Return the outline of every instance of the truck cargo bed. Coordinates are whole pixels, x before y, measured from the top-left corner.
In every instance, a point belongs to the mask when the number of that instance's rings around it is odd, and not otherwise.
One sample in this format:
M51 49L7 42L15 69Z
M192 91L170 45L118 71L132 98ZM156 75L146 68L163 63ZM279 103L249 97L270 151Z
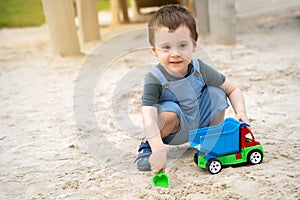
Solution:
M196 149L198 153L207 155L209 157L215 157L239 152L240 148L240 125L248 126L246 123L238 121L233 118L228 118L218 125L189 131L189 140L190 146Z

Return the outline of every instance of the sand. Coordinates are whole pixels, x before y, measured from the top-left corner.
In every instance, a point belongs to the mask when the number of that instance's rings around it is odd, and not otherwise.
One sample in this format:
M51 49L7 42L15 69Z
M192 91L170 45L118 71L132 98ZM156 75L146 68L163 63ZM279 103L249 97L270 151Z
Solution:
M253 132L256 138L263 145L266 155L263 163L253 166L226 167L218 175L212 175L196 166L193 162L194 150L185 145L174 147L168 146L169 160L167 171L171 180L171 186L167 189L153 187L150 182L151 174L138 172L134 162L140 140L143 136L140 109L140 96L142 89L142 76L148 68L156 62L144 42L146 36L143 31L123 32L138 27L145 27L146 24L124 25L119 28L101 28L103 40L108 42L108 48L97 47L95 42L84 47L84 55L69 57L61 57L53 53L51 44L46 26L30 28L0 30L0 102L1 108L0 161L0 199L7 199L300 199L300 160L298 156L300 148L300 107L298 99L300 95L300 19L294 16L288 16L258 19L247 24L239 23L237 44L229 46L218 44L210 37L201 38L200 44L217 68L240 87L244 93ZM113 54L110 65L105 65L105 53ZM226 116L232 117L233 113L230 107ZM141 49L130 49L131 46L146 47ZM117 38L119 43L112 42L112 38ZM129 35L135 36L130 39L124 39ZM118 36L111 36L122 33Z

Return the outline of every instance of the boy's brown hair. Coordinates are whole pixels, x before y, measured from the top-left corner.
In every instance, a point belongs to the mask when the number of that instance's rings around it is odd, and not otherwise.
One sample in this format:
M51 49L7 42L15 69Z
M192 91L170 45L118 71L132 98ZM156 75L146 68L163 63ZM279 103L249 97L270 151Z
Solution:
M196 42L198 38L198 34L196 29L196 25L195 21L193 17L187 9L178 5L168 5L161 8L157 11L154 14L151 18L148 24L149 40L150 45L155 46L155 40L154 35L156 28L163 27L163 26L168 27L170 31L175 31L179 26L183 25L187 27L190 31L190 37Z

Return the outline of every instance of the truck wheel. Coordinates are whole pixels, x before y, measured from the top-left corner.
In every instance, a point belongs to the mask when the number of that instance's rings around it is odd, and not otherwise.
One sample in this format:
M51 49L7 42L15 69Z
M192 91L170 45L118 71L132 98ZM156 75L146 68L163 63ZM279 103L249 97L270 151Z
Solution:
M262 153L258 150L254 150L252 151L248 154L247 159L248 163L253 165L261 163L263 159Z
M215 174L219 173L222 169L222 165L221 162L216 159L212 159L207 163L206 168L211 174Z
M198 154L196 152L194 155L194 161L198 167Z

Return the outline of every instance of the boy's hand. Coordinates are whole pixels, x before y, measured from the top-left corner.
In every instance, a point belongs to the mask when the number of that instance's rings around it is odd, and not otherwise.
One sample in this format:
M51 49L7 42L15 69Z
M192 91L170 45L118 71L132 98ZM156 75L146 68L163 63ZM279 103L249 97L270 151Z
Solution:
M155 174L159 172L161 169L164 173L166 167L167 159L167 153L165 148L162 149L158 151L154 152L153 151L149 159L149 161L151 165L152 172Z
M250 124L250 122L246 114L247 113L237 113L235 117L236 119L240 121L245 122L248 124Z

